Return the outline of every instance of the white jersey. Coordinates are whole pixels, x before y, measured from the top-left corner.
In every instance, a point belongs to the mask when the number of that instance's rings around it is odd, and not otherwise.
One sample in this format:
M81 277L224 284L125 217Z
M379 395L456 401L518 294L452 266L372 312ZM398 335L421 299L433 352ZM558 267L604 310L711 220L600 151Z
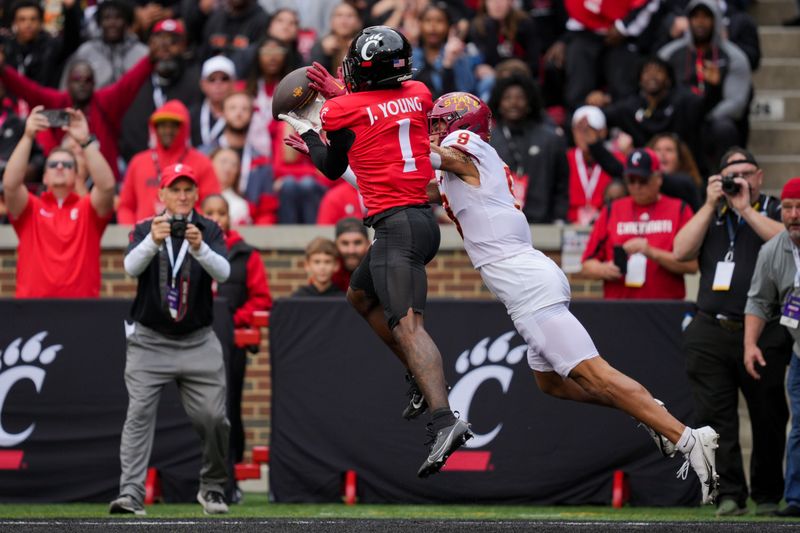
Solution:
M531 251L532 245L530 228L525 216L516 205L511 189L513 183L510 171L493 148L476 134L466 130L458 130L451 133L442 141L441 146L457 149L470 155L479 172L480 186L474 186L467 184L454 174L446 171L438 171L438 182L444 207L455 222L464 240L465 249L473 265L477 269L488 263Z

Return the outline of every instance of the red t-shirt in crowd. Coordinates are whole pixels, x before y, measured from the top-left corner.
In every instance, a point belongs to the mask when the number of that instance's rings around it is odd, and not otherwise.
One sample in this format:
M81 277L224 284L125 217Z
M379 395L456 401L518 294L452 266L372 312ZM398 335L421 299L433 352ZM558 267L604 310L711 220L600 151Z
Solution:
M432 108L431 93L425 85L416 81L407 81L399 88L345 94L327 101L320 112L323 129L329 132L344 129L348 129L355 133L355 140L348 153L350 166L357 177L357 182L369 215L373 216L394 207L424 204L428 202L426 187L433 175L430 159L430 149L427 114Z
M99 297L101 280L100 271L100 243L102 235L113 213L103 217L99 216L91 203L89 195L80 197L73 192L60 204L52 193L46 192L40 197L29 194L26 207L18 217L11 217L12 224L19 238L16 289L16 298L80 298Z
M573 148L568 151L567 156L569 168L569 202L567 220L571 223L580 223L588 226L591 220L579 220L579 210L593 211L596 215L603 206L605 190L613 179L596 163L587 163L579 149ZM624 157L615 152L617 158L624 162Z
M326 192L320 203L317 220L317 224L324 225L334 225L340 220L344 218L351 217L362 219L365 215L365 209L362 198L357 189L342 181Z
M651 246L672 252L675 236L693 215L691 208L684 202L661 194L659 199L652 204L645 206L635 205L631 197L620 198L602 210L595 224L582 260L596 259L602 262L613 261L614 246L621 245L630 239L637 237L644 237ZM604 297L611 299L683 299L685 295L684 275L671 273L653 260L647 259L644 284L640 287L626 287L624 276L619 280L604 282Z

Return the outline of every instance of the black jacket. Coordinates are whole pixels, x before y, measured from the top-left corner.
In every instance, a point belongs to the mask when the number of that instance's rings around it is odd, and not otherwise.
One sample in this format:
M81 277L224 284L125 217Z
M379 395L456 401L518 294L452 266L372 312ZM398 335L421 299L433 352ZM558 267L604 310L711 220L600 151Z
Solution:
M551 223L557 220L565 220L569 203L568 193L569 181L569 169L566 153L566 142L549 124L542 122L528 122L518 129L507 128L501 121L492 132L491 143L501 158L515 174L527 174L529 181L523 211L529 223Z
M242 15L234 16L223 8L218 9L210 14L203 28L203 40L200 45L198 57L203 60L214 55L221 54L231 57L234 51L241 50L260 41L265 32L269 19L268 15L256 2L252 2L248 10Z
M62 33L59 37L53 37L43 29L33 42L22 45L12 38L5 43L4 51L6 58L5 62L22 74L42 85L57 88L59 84L62 70L67 59L81 44L81 30L82 12L78 1L72 8L64 11L64 25Z
M675 132L689 146L696 159L703 154L700 136L700 131L705 114L720 100L721 94L718 87L711 86L705 95L698 95L685 88L673 88L665 98L652 110L648 110L648 100L641 94L630 95L603 108L609 128L618 127L633 137L634 146L645 146L654 135L665 132Z
M131 311L131 319L162 334L174 336L185 335L204 327L211 326L213 322L213 309L212 278L191 255L187 253L177 281L179 287L184 280L188 283L188 299L185 305L185 316L180 320L176 321L171 318L166 302L166 283L170 276L168 255L166 245L151 261L146 270L139 275L136 295ZM192 216L192 223L200 229L203 235L203 239L214 252L226 258L227 252L222 231L216 223L194 212ZM148 219L135 226L131 234L128 252L138 246L151 230L152 219ZM174 243L176 249L179 243Z

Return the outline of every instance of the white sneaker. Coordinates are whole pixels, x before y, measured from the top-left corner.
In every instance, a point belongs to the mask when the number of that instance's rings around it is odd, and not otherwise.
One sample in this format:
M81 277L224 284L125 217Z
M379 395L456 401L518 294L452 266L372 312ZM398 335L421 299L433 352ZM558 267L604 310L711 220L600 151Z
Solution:
M200 491L197 495L197 500L203 507L205 514L224 514L229 512L228 506L225 502L224 497L220 492L209 490L204 492Z
M646 424L640 421L639 425L645 429L652 438L662 455L666 457L673 457L676 452L676 446L665 437ZM654 401L666 410L666 408L663 402L654 398Z
M685 461L676 476L685 480L690 466L696 473L701 483L702 495L702 504L713 503L717 495L719 487L719 477L715 467L715 451L718 447L719 435L709 425L698 429L692 429L691 433L695 440L694 445L685 455Z

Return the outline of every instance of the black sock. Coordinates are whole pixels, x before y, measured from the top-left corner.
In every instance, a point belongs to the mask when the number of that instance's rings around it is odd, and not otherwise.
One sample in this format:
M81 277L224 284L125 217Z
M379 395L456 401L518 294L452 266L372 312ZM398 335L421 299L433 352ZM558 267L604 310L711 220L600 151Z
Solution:
M432 429L436 432L455 423L455 417L449 408L443 408L435 410L431 414Z

